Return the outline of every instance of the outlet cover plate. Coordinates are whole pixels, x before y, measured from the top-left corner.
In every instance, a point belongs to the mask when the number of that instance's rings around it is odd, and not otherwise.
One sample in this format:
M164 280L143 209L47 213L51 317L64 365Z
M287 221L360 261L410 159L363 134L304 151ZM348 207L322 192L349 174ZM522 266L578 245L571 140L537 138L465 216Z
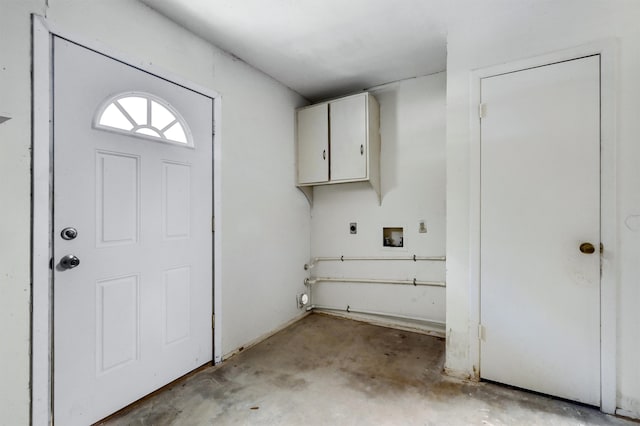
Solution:
M353 222L349 224L349 228L350 234L357 234L357 223L355 222Z

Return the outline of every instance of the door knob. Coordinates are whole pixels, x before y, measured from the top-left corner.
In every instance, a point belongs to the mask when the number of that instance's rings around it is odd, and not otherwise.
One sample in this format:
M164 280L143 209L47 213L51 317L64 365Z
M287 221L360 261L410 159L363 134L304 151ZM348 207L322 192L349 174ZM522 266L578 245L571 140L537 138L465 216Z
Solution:
M65 256L60 260L60 264L63 269L72 269L76 267L80 264L80 260L75 255L69 254Z
M595 252L595 248L592 243L587 242L580 244L579 249L580 251L585 254L592 254Z

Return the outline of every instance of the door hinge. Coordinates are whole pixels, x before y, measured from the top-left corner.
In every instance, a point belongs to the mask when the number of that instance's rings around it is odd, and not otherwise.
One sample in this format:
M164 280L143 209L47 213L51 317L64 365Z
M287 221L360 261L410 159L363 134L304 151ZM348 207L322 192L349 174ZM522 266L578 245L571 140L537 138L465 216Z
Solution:
M485 339L485 329L483 325L479 323L478 328L478 338L480 341L484 341Z
M478 112L479 118L484 118L486 114L486 104L482 103L480 103L478 107Z
M212 216L211 225L212 232L215 232L215 218L216 217Z
M215 329L215 314L212 314L212 329Z

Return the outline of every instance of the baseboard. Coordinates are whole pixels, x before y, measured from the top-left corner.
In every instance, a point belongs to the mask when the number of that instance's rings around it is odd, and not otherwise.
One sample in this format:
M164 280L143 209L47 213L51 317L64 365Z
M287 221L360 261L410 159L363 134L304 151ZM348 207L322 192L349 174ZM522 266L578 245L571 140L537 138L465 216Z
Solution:
M615 412L616 416L628 418L636 421L640 420L640 413L634 412L629 410L618 408L617 408Z
M304 312L304 313L281 325L275 329L258 337L239 347L227 353L222 355L221 363L243 351L248 349L252 347L274 335L290 326L308 316L312 312Z
M397 319L366 314L352 313L342 311L338 311L318 309L314 309L310 311L319 314L345 318L378 326L423 334L441 338L445 338L446 334L444 327L439 325L425 322L418 325L414 322Z

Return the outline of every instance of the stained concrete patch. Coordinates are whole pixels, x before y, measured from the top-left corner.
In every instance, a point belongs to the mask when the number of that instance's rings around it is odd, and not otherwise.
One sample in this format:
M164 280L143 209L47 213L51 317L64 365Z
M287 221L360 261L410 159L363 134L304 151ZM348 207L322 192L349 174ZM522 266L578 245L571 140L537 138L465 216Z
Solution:
M120 415L101 424L110 426L123 425L157 426L174 425L459 425L639 425L630 421L602 414L597 409L495 384L459 381L443 375L445 342L440 338L375 326L330 316L314 314L217 366L200 371L168 389L141 402Z

